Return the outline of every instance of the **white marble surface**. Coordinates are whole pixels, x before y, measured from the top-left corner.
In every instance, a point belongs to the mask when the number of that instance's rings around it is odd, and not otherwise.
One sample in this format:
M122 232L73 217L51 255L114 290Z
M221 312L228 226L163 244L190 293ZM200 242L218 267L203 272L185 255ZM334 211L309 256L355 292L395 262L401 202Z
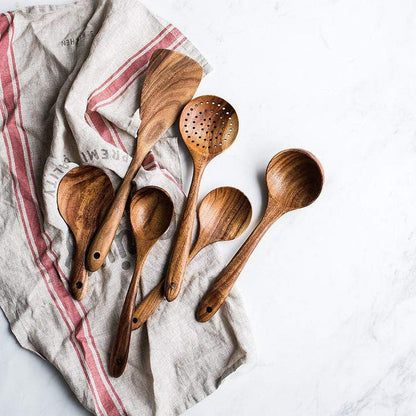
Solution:
M200 194L222 184L241 188L250 197L255 212L253 226L264 207L263 173L268 161L277 151L289 147L303 147L315 153L322 162L326 173L326 184L321 198L310 208L283 216L263 240L244 270L238 285L244 296L258 350L258 361L228 378L217 392L186 413L190 416L260 415L311 416L412 416L416 414L416 118L416 2L412 0L284 0L241 1L144 0L145 5L178 26L202 51L215 69L203 82L199 92L221 94L237 108L241 125L237 143L208 167ZM0 412L9 415L71 415L84 413L56 371L32 354L19 348L3 316L0 320ZM1 11L36 3L40 0L0 0ZM241 241L222 245L228 257Z

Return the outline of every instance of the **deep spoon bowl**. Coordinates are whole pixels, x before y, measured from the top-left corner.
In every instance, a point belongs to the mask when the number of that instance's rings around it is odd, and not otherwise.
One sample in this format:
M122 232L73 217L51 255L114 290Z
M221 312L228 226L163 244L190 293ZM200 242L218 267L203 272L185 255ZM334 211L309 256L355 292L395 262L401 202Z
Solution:
M137 191L132 199L130 208L131 216L131 222L134 234L137 242L141 241L156 240L162 236L169 226L173 215L173 204L171 199L167 193L162 189L157 187L149 186Z
M267 167L266 180L269 194L269 198L273 199L273 204L283 208L285 212L307 206L314 202L318 197L322 189L324 181L324 175L322 166L316 157L311 153L301 149L290 149L279 152L272 158Z
M233 240L240 236L247 228L251 220L252 212L252 208L250 202L244 193L237 189L232 187L219 187L209 192L202 201L198 210L199 228L198 238L190 254L190 259L205 246L218 241L226 241Z

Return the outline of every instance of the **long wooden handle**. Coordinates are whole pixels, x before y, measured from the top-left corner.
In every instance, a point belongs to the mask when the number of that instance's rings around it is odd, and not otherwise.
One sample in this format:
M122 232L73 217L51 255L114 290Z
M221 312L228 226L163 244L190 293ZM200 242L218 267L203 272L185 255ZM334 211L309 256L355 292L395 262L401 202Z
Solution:
M165 299L164 294L164 278L158 285L151 290L151 291L142 301L136 308L133 315L132 324L132 330L138 329L140 327L150 318L159 306ZM189 256L188 264L204 246L200 246L196 242Z
M215 282L213 286L211 286L199 304L196 315L197 320L200 322L207 322L217 312L227 297L251 254L264 234L272 223L267 218L263 217L263 218L255 229L227 266L222 271Z
M75 253L71 272L70 283L70 291L72 295L75 299L79 301L83 299L87 293L88 285L88 273L85 267L86 247L77 247Z
M110 367L109 365L110 374L114 377L120 377L126 367L129 350L131 336L132 320L138 289L142 268L148 252L150 248L146 248L140 249L138 246L137 260L134 272L125 300L120 317L119 324L115 341L113 345L110 357Z
M125 207L132 187L132 181L137 173L147 153L147 150L143 150L134 157L112 203L107 212L105 217L90 246L87 258L87 268L91 271L96 271L102 266L110 249L124 212Z
M167 301L174 301L180 292L184 278L189 255L192 237L193 226L195 221L199 189L202 175L206 165L195 166L192 182L185 209L183 213L182 219L177 231L176 238L172 254L169 269L165 281L165 294Z

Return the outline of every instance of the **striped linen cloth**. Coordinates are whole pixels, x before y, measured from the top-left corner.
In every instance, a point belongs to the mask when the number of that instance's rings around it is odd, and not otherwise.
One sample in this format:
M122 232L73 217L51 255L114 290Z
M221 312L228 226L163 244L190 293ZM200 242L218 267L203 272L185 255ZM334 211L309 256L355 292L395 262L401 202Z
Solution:
M181 413L214 391L225 377L247 361L253 349L248 322L238 294L233 293L219 313L209 323L201 324L194 320L195 309L202 294L223 266L214 247L206 248L189 266L186 286L180 298L171 304L163 303L146 326L133 333L128 365L122 378L114 379L108 376L108 356L134 265L134 245L126 215L124 217L104 267L91 275L88 296L82 303L74 301L67 291L73 248L72 236L58 212L56 200L57 185L66 172L77 165L90 164L104 168L117 188L129 164L139 120L138 97L147 63L153 51L159 48L175 49L197 59L208 73L210 67L197 50L178 29L156 17L135 0L83 0L76 3L60 6L39 6L0 15L0 195L0 304L20 345L44 358L58 369L80 402L91 412L98 415L175 415ZM147 157L135 181L137 186L155 184L167 190L175 202L176 218L171 228L150 254L144 268L140 296L149 292L162 277L177 219L183 200L178 144L173 132L169 132Z

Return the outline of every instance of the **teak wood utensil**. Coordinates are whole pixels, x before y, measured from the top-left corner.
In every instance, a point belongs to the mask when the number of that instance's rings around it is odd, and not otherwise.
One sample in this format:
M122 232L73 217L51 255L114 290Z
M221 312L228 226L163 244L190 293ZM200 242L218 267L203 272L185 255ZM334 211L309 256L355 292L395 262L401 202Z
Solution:
M319 196L323 185L324 177L323 170L319 162L311 153L297 149L289 149L279 153L272 158L267 168L266 179L268 191L268 203L263 217L255 229L231 261L220 274L214 284L205 295L199 305L196 316L198 321L203 322L208 321L218 310L228 295L249 257L265 233L276 220L284 214L290 211L308 206Z
M201 203L198 211L199 225L198 237L193 247L189 256L188 263L204 248L213 243L220 241L227 241L235 239L241 235L247 228L250 222L252 214L252 210L251 205L248 199L242 192L235 188L231 187L221 187L213 190L205 196ZM132 329L136 329L143 325L155 311L164 299L164 281L162 280L143 300L136 308L133 316Z
M200 183L204 171L209 162L232 144L236 137L238 130L238 117L233 107L223 99L212 95L197 97L186 105L181 114L179 123L181 135L192 157L194 168L193 177L186 205L182 215L182 219L177 231L175 244L172 252L170 265L165 282L165 295L168 301L173 301L179 294L184 277L189 255L194 221Z
M80 166L71 170L64 176L59 185L57 195L58 210L72 232L74 237L76 246L71 273L70 282L70 290L73 297L78 300L83 299L87 291L88 285L88 275L85 266L87 248L93 234L96 230L106 211L109 206L114 195L112 184L107 175L99 168L92 166Z
M95 236L89 250L87 266L90 271L95 271L102 265L109 251L123 213L131 188L131 183L147 154L160 138L175 121L183 107L193 96L201 80L203 71L201 66L191 58L174 51L163 49L159 49L153 53L149 63L141 94L141 102L140 111L141 123L138 131L136 149L133 158L122 183L98 232Z
M142 268L146 258L152 247L168 228L171 222L173 214L173 204L171 199L167 193L160 188L150 186L141 189L135 193L132 199L130 209L130 218L135 238L137 251L136 258L136 265L120 317L116 338L111 352L110 361L110 374L114 377L119 377L124 371L127 361L129 350L131 336L132 320Z

